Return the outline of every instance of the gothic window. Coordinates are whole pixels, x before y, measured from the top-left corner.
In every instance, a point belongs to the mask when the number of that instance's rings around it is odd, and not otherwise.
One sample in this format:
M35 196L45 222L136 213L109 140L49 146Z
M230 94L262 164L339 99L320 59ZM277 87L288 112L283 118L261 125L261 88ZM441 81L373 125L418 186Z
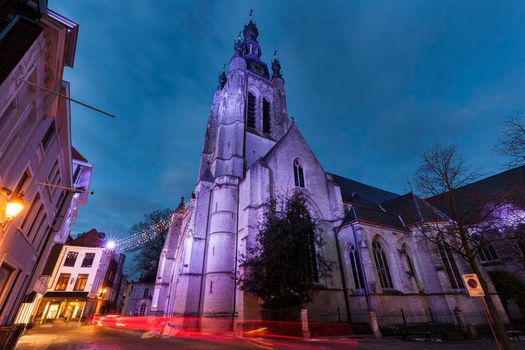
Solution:
M451 284L452 288L455 289L463 288L463 285L461 281L461 276L453 255L448 245L442 243L438 245L438 249L444 265L446 272Z
M348 251L350 262L355 289L364 289L364 281L361 264L360 258L357 251L353 245L349 245Z
M263 99L263 132L267 134L271 134L271 118L270 114L271 106L270 102L265 99Z
M481 246L478 254L480 261L484 263L493 261L498 260L497 254L494 248L490 242L490 237L499 237L499 230L490 230L485 233L485 240L479 235L474 235L473 240L474 245L477 247Z
M250 128L255 128L255 119L256 103L256 99L255 95L250 92L248 94L247 119L247 127Z
M300 163L299 159L294 160L294 176L295 186L298 187L305 188L304 174L302 165Z
M310 276L310 282L319 282L319 272L317 262L317 251L315 241L314 232L308 236L309 242L309 250L308 255L306 261L306 269L308 272L308 276Z
M374 258L379 279L382 288L389 289L393 288L392 280L385 252L381 243L377 237L372 241L372 247Z
M494 248L491 243L486 243L481 249L479 252L479 257L482 262L488 262L496 260L498 260L498 257Z
M411 258L406 244L404 244L401 251L405 258L406 266L407 264L408 273L414 280L419 290L420 286L416 271L413 263Z

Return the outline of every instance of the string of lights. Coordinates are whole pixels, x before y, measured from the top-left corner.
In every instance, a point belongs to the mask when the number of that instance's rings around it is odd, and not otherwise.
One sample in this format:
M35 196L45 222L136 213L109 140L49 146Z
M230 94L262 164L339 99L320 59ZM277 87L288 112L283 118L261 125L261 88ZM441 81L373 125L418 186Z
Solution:
M171 215L148 228L128 236L115 241L114 243L115 247L115 251L121 253L127 251L132 251L138 249L142 246L155 238L165 230L169 228L172 219L172 215Z

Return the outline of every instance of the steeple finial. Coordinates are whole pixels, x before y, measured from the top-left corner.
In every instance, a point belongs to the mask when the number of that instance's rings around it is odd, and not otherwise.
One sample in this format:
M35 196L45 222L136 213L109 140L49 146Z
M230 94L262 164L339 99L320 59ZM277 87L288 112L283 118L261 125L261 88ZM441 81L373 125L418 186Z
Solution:
M271 67L272 67L272 79L276 78L280 78L282 79L281 67L277 54L277 50L274 50L274 59L273 59Z
M252 21L253 13L253 9L250 9L249 16L249 20Z

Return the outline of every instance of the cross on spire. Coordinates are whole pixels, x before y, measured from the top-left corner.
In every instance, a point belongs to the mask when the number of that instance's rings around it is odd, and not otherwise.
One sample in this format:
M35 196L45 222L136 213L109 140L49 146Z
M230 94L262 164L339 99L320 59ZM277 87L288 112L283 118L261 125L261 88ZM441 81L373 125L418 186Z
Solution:
M249 16L249 20L252 21L253 11L253 9L250 9Z

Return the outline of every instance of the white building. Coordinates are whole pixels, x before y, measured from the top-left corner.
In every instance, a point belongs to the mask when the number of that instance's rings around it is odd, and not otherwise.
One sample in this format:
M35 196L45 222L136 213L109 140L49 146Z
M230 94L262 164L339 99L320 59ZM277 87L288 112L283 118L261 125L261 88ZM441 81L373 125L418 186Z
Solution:
M59 320L64 322L79 321L96 313L102 313L112 308L112 304L120 290L124 256L106 248L105 235L93 229L62 245L56 245L43 275L49 275L47 290L34 316L34 322L44 323Z
M56 242L63 243L68 236L71 223L76 217L77 208L87 200L87 193L81 194L70 189L77 188L76 181L82 182L81 188L88 189L92 167L83 159L75 159L77 152L72 149L69 101L43 89L44 88L69 96L69 83L62 79L64 68L73 66L75 55L78 25L47 8L47 1L34 2L4 1L1 7L0 44L2 55L2 63L0 70L0 155L0 196L11 198L20 196L25 204L24 210L15 219L0 227L0 325L8 325L14 322L25 323L38 299L46 292L46 284L40 277L52 246Z
M272 77L262 59L257 26L251 20L244 28L244 37L235 43L233 56L230 61L228 75L224 72L219 76L219 86L213 96L196 185L188 207L179 207L175 214L160 260L151 310L153 314L201 316L204 325L207 317L232 319L241 328L244 321L260 319L260 302L252 295L243 292L236 283L237 274L244 272L239 264L239 256L248 254L248 248L255 244L264 204L269 197L290 194L297 190L305 194L311 215L321 223L324 244L320 253L333 264L333 274L326 278L312 277L315 282L313 300L306 308L326 312L343 310L349 319L352 312L379 310L397 313L402 308L408 312L427 313L429 308L452 315L450 322L454 322L454 310L478 310L477 301L467 297L460 274L471 272L461 259L442 247L433 246L420 237L420 226L438 217L447 218L426 201L410 193L401 195L377 188L327 172L313 153L298 127L288 116L285 89L278 58L272 61ZM503 311L498 296L494 295L495 304Z
M151 308L151 301L155 284L153 283L134 282L130 282L126 287L125 293L124 304L121 314L125 316L140 316L149 315Z

